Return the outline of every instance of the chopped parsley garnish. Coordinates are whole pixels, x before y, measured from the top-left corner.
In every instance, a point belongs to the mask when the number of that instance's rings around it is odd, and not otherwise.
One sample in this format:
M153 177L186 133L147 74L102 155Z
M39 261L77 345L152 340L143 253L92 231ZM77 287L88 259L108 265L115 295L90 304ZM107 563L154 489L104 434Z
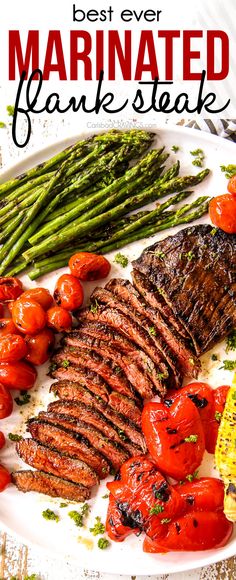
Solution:
M151 508L149 512L151 516L152 515L157 515L163 512L164 511L164 507L161 505L157 504L155 505Z
M156 336L156 331L154 326L150 327L149 328L149 333L154 336Z
M30 393L29 393L26 391L20 391L20 397L17 397L14 399L15 401L18 406L22 406L30 402L31 397Z
M107 499L109 496L109 494L104 494L106 495L102 496L102 499Z
M49 372L55 372L53 371L57 370L57 363L51 363L49 368Z
M225 165L221 165L221 171L225 173L225 177L228 179L229 179L236 174L236 165L232 164L230 164L226 166Z
M217 361L218 359L217 355L216 354L212 354L211 359L213 361Z
M117 432L118 432L119 437L124 441L128 440L127 439L127 437L122 429L118 428Z
M185 256L189 261L193 260L195 256L193 252L191 250L185 254Z
M235 351L236 349L236 329L231 332L231 334L227 337L227 341L226 352L233 351Z
M96 299L95 300L92 304L91 302L90 309L90 311L95 314L95 312L96 314L99 308L99 305Z
M191 482L198 477L198 472L200 471L196 470L196 471L192 473L194 474L190 474L186 476L186 480L190 482Z
M117 253L114 259L114 263L115 261L116 263L121 265L123 268L127 267L128 263L128 258L124 255L120 253Z
M217 411L215 413L215 420L220 423L222 417L222 413Z
M87 516L89 512L90 506L89 508L89 504L86 503L81 507L80 511L74 510L68 512L68 516L72 519L77 527L82 527L84 524L83 518Z
M14 114L14 106L10 105L9 104L6 108L7 112L9 116L13 116Z
M59 506L61 508L69 507L68 506L68 504L66 503L61 502Z
M99 535L100 535L104 534L105 530L105 526L101 521L101 520L100 516L96 516L94 526L89 529L89 530L94 536Z
M190 150L190 154L194 157L195 157L194 161L192 163L194 166L201 167L203 166L203 161L205 157L204 153L202 149L198 148L198 149L191 151Z
M97 544L100 549L105 549L110 545L109 541L105 538L99 538L98 543L99 544Z
M220 369L232 371L236 370L236 360L223 360L223 365Z
M70 361L66 359L64 359L61 364L62 367L64 368L68 368L70 365Z
M59 517L55 512L49 509L47 509L42 512L43 519L50 520L58 522L60 518Z
M186 437L185 437L184 441L187 442L189 442L196 443L198 439L198 435L196 434L191 434L190 436Z
M6 124L4 122L0 121L0 128L5 128L6 126Z
M167 524L171 522L171 518L164 518L161 520L161 524Z
M17 434L9 433L8 436L9 440L16 442L21 440L23 437L21 435Z
M165 253L159 250L158 250L154 252L154 255L162 260L164 260L165 256Z
M115 374L119 375L122 371L121 367L119 366L115 366L114 369Z
M24 576L24 580L36 580L38 579L38 575L36 574L32 574L30 575Z
M213 230L210 231L210 235L214 236L217 232L217 228L215 227L211 229Z
M171 150L175 153L177 153L179 150L180 149L179 146L173 145L171 148Z

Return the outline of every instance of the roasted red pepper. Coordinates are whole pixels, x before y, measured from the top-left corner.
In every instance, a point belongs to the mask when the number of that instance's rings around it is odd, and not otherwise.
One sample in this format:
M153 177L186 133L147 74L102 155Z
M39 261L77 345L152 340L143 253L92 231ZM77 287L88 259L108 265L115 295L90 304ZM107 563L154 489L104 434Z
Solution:
M165 403L169 408L174 402L181 397L188 397L195 405L200 415L203 427L205 438L209 430L209 421L212 419L214 402L214 392L212 388L206 383L200 382L193 382L180 389L177 391L169 391L165 399Z
M188 475L194 472L201 462L205 447L205 441L203 429L199 413L193 402L188 398L182 397L178 398L168 409L163 403L147 403L144 408L142 415L142 428L150 455L159 469L165 474L177 480L183 480Z
M223 385L213 390L213 404L212 415L210 419L208 424L208 428L206 432L206 450L210 453L214 453L215 451L216 444L221 417L223 412L227 396L228 391L230 387L225 385Z

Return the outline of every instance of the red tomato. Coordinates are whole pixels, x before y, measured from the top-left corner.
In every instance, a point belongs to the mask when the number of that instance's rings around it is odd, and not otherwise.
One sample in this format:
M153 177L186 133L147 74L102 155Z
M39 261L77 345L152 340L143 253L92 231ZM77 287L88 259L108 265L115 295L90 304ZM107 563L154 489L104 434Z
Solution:
M31 301L32 300L36 302L41 305L44 310L49 310L47 309L51 307L53 303L53 299L50 293L47 289L38 287L40 288L33 288L26 291L21 295L21 300Z
M142 428L146 441L149 452L161 472L177 480L181 480L185 479L187 475L193 473L200 464L202 459L205 447L204 440L204 434L200 416L193 402L188 398L178 398L168 410L162 403L147 403L144 408L142 415Z
M1 465L0 466L0 492L4 490L11 481L11 477L9 472L8 472L6 468Z
M212 418L214 401L214 392L212 388L206 383L198 382L194 382L189 384L177 391L169 391L165 400L168 407L173 400L173 402L181 397L188 397L195 405L200 415L203 427L205 438L208 434L209 430L209 422Z
M49 358L53 350L55 339L53 332L49 329L46 328L38 334L34 336L26 336L25 338L28 349L28 353L25 358L30 362L35 365L40 365L45 363Z
M3 385L10 389L14 389L25 390L32 388L34 384L37 377L37 372L30 364L23 361L19 361L14 363L0 363L0 380Z
M0 431L0 449L2 449L5 444L5 437L3 433L3 432Z
M110 539L120 542L124 540L127 536L133 533L139 533L139 528L130 527L122 522L123 518L121 510L118 507L118 505L114 497L110 494L107 514L106 521L106 531Z
M229 193L230 193L235 196L236 194L236 175L234 175L229 179L227 188Z
M0 319L0 337L7 336L5 335L12 334L19 334L19 332L14 323L12 319L8 318L4 319Z
M206 450L210 453L214 453L216 445L219 427L220 422L221 418L224 408L228 392L230 387L225 385L217 388L213 390L213 406L212 415L209 421L208 428L205 439L206 446Z
M83 302L83 288L79 280L74 276L70 274L63 274L58 280L55 289L54 294L54 298L58 306L72 311L80 308Z
M23 337L19 335L10 334L0 338L0 362L13 362L18 361L25 357L28 351L25 341Z
M230 194L225 194L211 199L209 206L209 212L210 218L213 224L221 229L227 233L232 234L236 233L236 197Z
M191 482L186 482L182 484L178 484L174 486L175 489L185 501L185 511L222 511L224 503L224 486L223 481L215 478L205 477L207 478L201 477L203 478L196 479Z
M87 252L81 252L75 254L70 258L69 263L69 267L72 274L82 280L87 281L91 281L106 278L110 272L111 266L108 260L103 256L94 254Z
M233 530L233 524L227 520L223 512L217 512L194 512L188 513L169 523L166 536L160 540L154 541L146 536L143 546L144 552L157 553L162 553L170 551L193 551L204 550L222 547L228 542Z
M0 318L3 318L4 314L4 307L2 303L0 303Z
M58 332L62 332L70 329L72 325L72 317L71 315L68 311L61 307L57 306L50 308L47 312L47 325L51 328Z
M0 419L3 419L11 415L13 408L13 402L12 397L9 391L4 385L0 383Z
M46 314L41 305L35 301L30 299L24 300L19 299L15 302L13 306L12 313L13 322L19 330L23 333L32 335L36 334L44 328L46 324Z
M23 290L21 281L16 278L8 277L0 277L0 300L4 302L7 301L15 300L17 298L22 294Z

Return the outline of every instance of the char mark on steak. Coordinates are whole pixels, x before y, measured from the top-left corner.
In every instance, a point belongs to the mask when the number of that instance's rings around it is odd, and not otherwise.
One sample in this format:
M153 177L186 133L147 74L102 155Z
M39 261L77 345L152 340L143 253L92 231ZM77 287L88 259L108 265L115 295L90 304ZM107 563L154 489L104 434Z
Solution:
M86 437L92 447L100 452L111 464L116 471L118 471L123 463L129 458L129 454L120 444L113 441L104 436L100 431L79 419L76 419L67 415L63 415L53 412L40 412L38 418L42 420L57 426L61 426L74 432Z
M33 419L28 422L28 430L33 438L39 443L50 447L59 452L64 453L73 458L83 461L93 469L94 469L101 480L108 475L110 471L110 465L102 455L91 446L87 438L61 426L56 426L40 420Z
M54 497L58 497L73 501L82 502L90 498L90 490L83 486L43 472L41 471L23 470L21 471L15 471L12 475L12 481L17 487L19 491L26 492L32 491L45 494Z
M229 235L220 230L212 229L211 225L198 225L179 231L175 236L170 236L148 248L144 251L139 259L134 261L133 266L148 278L164 295L165 299L175 314L185 326L193 341L197 354L201 354L218 341L223 338L234 328L236 320L235 302L236 298L236 235ZM160 258L165 255L165 259Z
M109 396L110 388L104 380L96 373L85 368L81 369L77 367L70 366L68 361L64 358L63 362L61 364L65 366L58 366L58 364L54 362L52 363L50 372L50 376L59 380L70 380L74 382L77 382L94 393L94 394L102 399L107 403Z
M22 460L33 468L70 481L74 483L81 484L88 488L98 484L99 480L97 474L85 463L77 459L73 459L55 451L38 443L29 437L28 439L23 439L16 443L16 451Z

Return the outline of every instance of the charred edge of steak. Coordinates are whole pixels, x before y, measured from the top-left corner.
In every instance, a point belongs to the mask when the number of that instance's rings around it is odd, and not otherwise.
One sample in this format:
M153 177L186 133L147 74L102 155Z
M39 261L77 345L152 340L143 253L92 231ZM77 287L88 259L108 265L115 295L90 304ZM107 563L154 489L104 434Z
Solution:
M97 475L94 470L89 467L86 463L79 460L68 457L62 453L55 451L49 447L41 444L30 438L26 439L23 439L16 443L16 450L19 456L24 462L40 471L65 479L74 483L81 484L88 488L98 484L99 480Z
M51 496L52 497L60 497L72 501L82 502L90 498L90 490L83 486L52 475L47 474L41 471L26 470L16 471L12 473L12 481L22 493L33 491Z

